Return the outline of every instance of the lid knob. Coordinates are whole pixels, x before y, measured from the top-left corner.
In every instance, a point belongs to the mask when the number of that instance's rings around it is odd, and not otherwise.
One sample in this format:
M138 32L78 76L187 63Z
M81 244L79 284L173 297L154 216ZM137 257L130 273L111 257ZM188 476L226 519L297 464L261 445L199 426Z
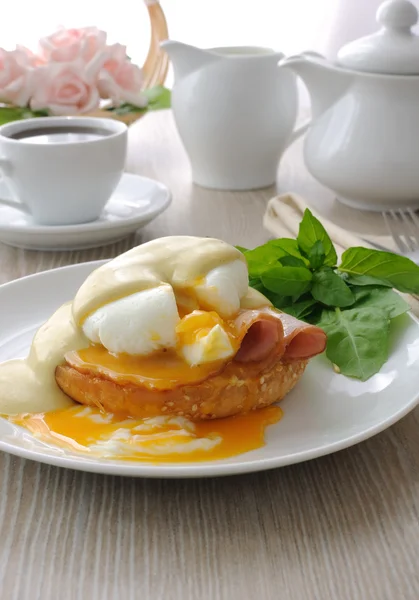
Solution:
M409 29L417 23L418 19L418 10L412 3L407 0L386 0L378 9L376 15L377 22L389 29L404 30Z
M418 11L414 4L407 0L386 0L379 8L375 17L382 28L377 32L352 42L343 47L338 54L338 63L343 66L355 70L379 74L398 75L419 75L419 37L410 29L418 22Z

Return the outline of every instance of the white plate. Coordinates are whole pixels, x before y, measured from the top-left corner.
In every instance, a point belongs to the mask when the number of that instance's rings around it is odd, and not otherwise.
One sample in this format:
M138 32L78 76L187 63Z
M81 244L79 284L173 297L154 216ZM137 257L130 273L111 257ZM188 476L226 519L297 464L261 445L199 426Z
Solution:
M161 183L151 179L133 174L125 173L98 220L81 225L61 226L42 226L34 224L28 216L18 210L5 206L0 206L0 241L6 244L27 249L48 251L85 249L116 242L148 224L169 206L171 199L171 194L167 187ZM0 197L10 200L10 195L4 182L0 179Z
M171 478L217 476L264 470L312 459L347 447L366 439L390 426L413 409L418 402L419 388L419 322L412 316L406 315L400 318L393 335L390 359L379 373L364 383L335 374L330 365L321 357L312 360L302 380L281 404L285 415L280 422L267 428L266 446L230 459L197 463L161 465L102 459L90 459L76 453L51 446L36 439L27 431L0 419L0 450L45 463L87 471L130 476ZM64 302L72 299L87 275L105 261L97 261L49 271L24 278L0 287L0 362L10 358L26 356L35 330Z

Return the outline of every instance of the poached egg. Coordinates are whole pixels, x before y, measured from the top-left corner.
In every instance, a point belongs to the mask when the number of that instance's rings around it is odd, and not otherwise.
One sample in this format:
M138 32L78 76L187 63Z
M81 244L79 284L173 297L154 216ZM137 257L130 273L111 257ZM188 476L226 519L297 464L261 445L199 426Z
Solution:
M225 320L237 313L240 307L240 302L248 290L248 274L246 265L242 261L236 260L215 268L199 279L187 290L180 290L178 295L170 284L164 284L132 294L104 305L87 317L82 325L84 334L93 344L102 344L110 353L146 356L162 349L174 349L189 366L231 358L237 350L232 335ZM182 306L185 302L185 296L189 297L189 307L196 308L181 318L180 314Z

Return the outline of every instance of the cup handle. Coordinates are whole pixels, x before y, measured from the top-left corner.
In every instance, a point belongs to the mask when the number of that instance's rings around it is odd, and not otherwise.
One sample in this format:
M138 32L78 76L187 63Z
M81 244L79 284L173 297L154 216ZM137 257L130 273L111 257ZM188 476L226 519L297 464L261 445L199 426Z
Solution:
M31 214L31 212L27 206L23 202L11 200L0 198L0 204L8 206L21 211L27 214ZM0 180L4 179L4 175L8 175L10 176L13 170L12 163L8 160L0 156Z

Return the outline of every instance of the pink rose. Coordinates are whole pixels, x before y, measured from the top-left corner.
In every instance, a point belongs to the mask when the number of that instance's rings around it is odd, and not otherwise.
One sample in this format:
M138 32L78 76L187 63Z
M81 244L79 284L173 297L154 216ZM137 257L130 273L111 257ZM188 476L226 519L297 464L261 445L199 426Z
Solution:
M24 46L20 45L16 45L16 49L15 51L19 61L23 66L35 68L44 64L46 62L41 57L35 54L29 49Z
M99 52L104 51L106 43L107 34L95 27L76 28L70 29L61 28L51 35L41 39L39 43L41 56L45 61L66 62L73 61L78 58L82 57L85 61L89 61Z
M35 110L48 109L52 115L72 115L86 113L98 107L100 102L100 98L97 86L98 74L103 62L98 55L87 64L80 58L70 63L53 62L39 68L40 77L30 102L30 109Z
M99 91L102 98L111 99L114 105L119 105L125 101L139 107L145 107L147 104L147 98L142 91L142 85L143 79L141 69L137 66L131 63L126 54L126 47L119 44L115 44L112 46L108 47L108 56L103 68L100 73L99 78Z
M12 51L7 51L0 48L0 101L22 107L26 107L33 90L34 82L33 71L27 67L21 54L18 50Z

